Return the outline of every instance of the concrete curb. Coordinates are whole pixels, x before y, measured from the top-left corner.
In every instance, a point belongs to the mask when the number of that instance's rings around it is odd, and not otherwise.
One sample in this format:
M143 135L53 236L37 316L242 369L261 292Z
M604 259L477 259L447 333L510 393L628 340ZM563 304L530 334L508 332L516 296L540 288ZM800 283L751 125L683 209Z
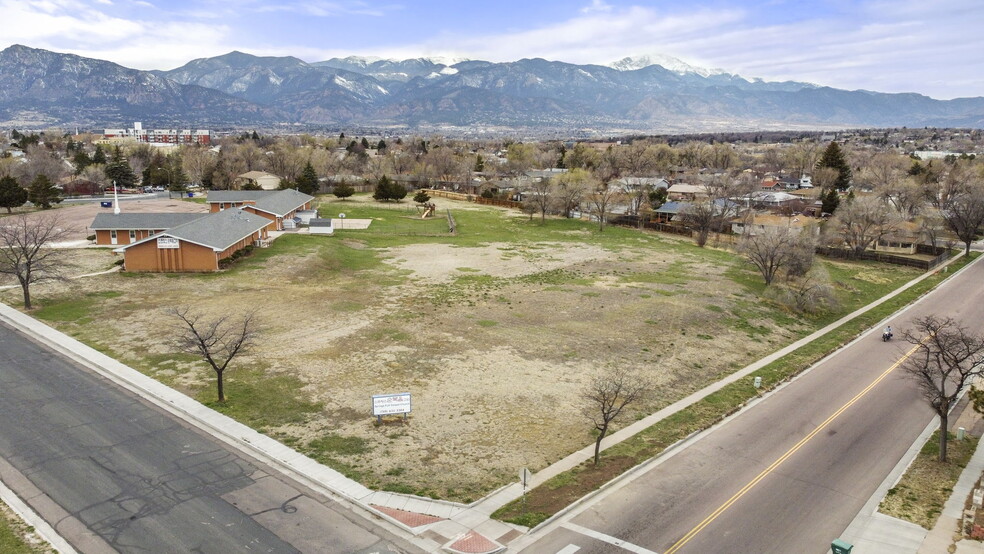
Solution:
M16 514L28 524L33 527L35 532L46 541L58 552L62 554L77 554L76 550L53 528L47 522L25 503L10 489L0 480L0 499Z

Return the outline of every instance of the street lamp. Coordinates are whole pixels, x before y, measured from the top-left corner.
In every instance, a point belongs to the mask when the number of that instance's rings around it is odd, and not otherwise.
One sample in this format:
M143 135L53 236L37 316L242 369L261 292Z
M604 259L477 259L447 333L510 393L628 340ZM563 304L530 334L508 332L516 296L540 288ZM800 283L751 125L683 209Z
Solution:
M160 167L156 169L165 171L168 175L168 189L171 190L173 186L172 181L172 172L170 168Z

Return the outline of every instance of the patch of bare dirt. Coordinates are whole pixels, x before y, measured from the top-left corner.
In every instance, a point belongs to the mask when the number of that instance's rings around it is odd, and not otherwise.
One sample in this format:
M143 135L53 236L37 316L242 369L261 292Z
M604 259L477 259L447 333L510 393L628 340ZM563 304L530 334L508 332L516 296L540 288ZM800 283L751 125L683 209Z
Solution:
M522 466L536 471L593 442L584 412L583 389L594 377L617 365L647 374L658 386L658 394L638 411L647 413L749 362L788 339L795 330L782 329L766 317L748 321L760 329L754 339L734 325L735 312L754 318L756 301L723 275L725 268L650 247L627 247L617 253L585 244L493 244L472 248L437 245L413 245L379 251L385 263L383 271L327 273L323 255L275 256L261 268L213 278L109 275L79 281L71 293L112 290L123 294L92 307L100 327L68 329L110 347L124 359L167 355L170 348L163 339L170 327L163 308L187 304L206 314L235 314L254 307L262 313L263 340L244 363L262 363L271 371L296 376L305 384L301 393L325 404L325 414L309 423L273 429L303 442L329 433L365 439L368 452L338 457L362 473L370 486L396 484L458 500L472 500L511 480ZM394 422L377 428L370 414L371 394L412 392L414 409L407 425ZM163 362L153 373L183 388L209 377L191 364ZM36 296L71 294L57 285L38 286ZM365 249L361 241L345 238L341 248ZM387 277L398 284L378 284Z

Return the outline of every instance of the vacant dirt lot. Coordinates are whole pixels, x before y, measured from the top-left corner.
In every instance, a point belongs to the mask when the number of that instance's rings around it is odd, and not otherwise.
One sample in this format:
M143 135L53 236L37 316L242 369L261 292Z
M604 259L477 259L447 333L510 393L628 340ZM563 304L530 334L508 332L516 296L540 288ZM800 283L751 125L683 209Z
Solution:
M803 326L789 317L780 322L756 297L726 274L732 264L715 262L669 238L650 238L612 248L585 242L495 242L467 248L450 244L410 244L376 249L354 231L329 237L288 237L283 254L274 255L251 267L216 276L107 275L75 282L38 286L34 297L61 303L60 312L41 315L81 338L102 347L180 389L192 392L212 379L201 363L176 355L168 339L174 328L162 309L184 304L206 314L239 314L252 307L259 311L263 327L260 344L236 366L298 379L298 396L322 403L324 410L302 421L270 427L266 431L302 447L330 437L350 446L327 451L326 458L369 485L469 501L512 479L521 466L536 471L593 441L581 394L593 378L615 367L627 367L645 374L657 384L655 395L639 412L649 412L786 343ZM414 411L407 426L393 420L377 427L370 416L371 394L412 392ZM87 249L76 254L88 268L110 267L114 258L107 251ZM245 379L246 370L231 370L227 392L236 401L236 379ZM17 292L6 291L0 300L16 304Z

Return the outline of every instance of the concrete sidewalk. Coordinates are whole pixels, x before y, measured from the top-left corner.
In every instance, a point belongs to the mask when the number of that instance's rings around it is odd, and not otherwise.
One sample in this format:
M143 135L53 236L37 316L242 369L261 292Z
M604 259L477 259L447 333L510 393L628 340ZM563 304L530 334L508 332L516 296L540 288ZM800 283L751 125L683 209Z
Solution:
M523 490L519 483L506 486L474 503L467 505L381 491L373 491L329 468L221 414L46 325L8 306L0 304L0 320L58 351L239 450L244 451L371 519L428 552L490 553L504 550L510 542L526 533L528 529L492 520L489 516L498 508L522 496ZM933 274L927 272L884 297L697 392L607 437L602 444L603 451L730 384L746 377L779 358L825 335L839 326L896 296ZM554 476L572 469L593 456L593 444L534 474L530 487L534 487ZM883 527L894 533L899 531L893 522L873 516L862 530L865 537ZM606 486L633 475L631 471ZM576 502L572 507L591 498L593 494ZM915 539L905 539L904 544L913 544ZM944 266L935 271L947 271ZM907 529L914 537L916 531Z
M949 552L984 554L984 543L963 538L960 532L964 503L984 470L984 441L980 442L978 447L955 486L934 528L929 531L915 524L877 512L880 503L890 488L896 485L925 443L938 428L938 421L934 420L924 430L896 466L871 497L842 536L843 540L854 545L853 552L857 554L937 554ZM984 418L973 410L965 395L954 410L950 422L950 431L954 433L961 426L969 433L978 437L984 436Z

